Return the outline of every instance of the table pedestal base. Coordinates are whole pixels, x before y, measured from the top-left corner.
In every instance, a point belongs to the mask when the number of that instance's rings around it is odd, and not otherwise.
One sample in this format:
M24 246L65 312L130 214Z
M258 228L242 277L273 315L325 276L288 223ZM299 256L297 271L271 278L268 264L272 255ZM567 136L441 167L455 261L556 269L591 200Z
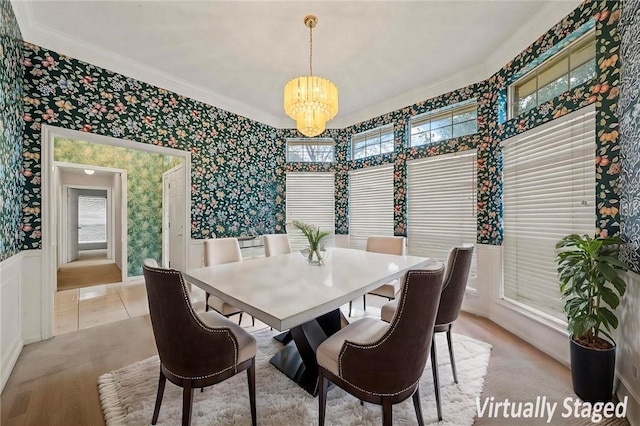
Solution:
M318 346L331 335L341 329L342 315L339 308L313 320L291 329L290 331L293 341L284 346L278 353L271 358L270 362L277 368L312 395L316 397L318 390L318 367L316 359L316 351Z

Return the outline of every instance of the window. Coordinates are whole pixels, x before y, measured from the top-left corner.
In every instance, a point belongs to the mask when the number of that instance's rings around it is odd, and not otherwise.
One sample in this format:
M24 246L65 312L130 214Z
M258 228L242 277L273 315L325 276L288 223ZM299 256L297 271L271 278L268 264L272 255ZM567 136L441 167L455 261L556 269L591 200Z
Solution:
M504 297L555 317L564 320L555 262L555 243L565 235L573 233L594 235L595 228L595 168L593 163L595 148L595 111L591 106L544 125L503 142L503 175L504 231L503 254L503 285Z
M78 198L78 242L82 243L103 242L107 241L106 229L107 207L107 197L80 196Z
M334 162L334 155L335 143L333 139L329 138L298 138L294 139L286 139L287 162Z
M332 246L334 241L335 211L334 174L321 172L314 173L302 172L291 172L286 174L286 223L290 224L294 219L317 226L322 230L332 232L323 241L326 246ZM302 232L292 225L287 225L287 229L292 249L299 250L308 247L308 243Z
M477 102L475 98L471 100L459 103L435 110L416 116L411 119L411 135L410 146L417 146L436 143L449 139L476 133L477 131Z
M387 125L353 135L352 138L352 159L356 160L367 157L393 152L394 150L394 130L393 125Z
M530 110L535 107L544 103L577 86L589 81L595 77L596 73L595 50L595 33L591 31L569 45L557 54L544 62L515 83L510 86L511 100L511 117L515 117Z
M382 166L351 171L349 175L349 235L351 248L365 249L367 238L373 235L394 236L394 184L393 180L394 172L393 165Z
M408 242L408 252L412 255L427 257L444 262L451 247L467 244L475 244L477 237L477 167L476 152L465 151L457 153L437 156L408 162L407 190L408 200L408 216L407 220ZM475 250L468 284L469 288L475 288L476 262Z

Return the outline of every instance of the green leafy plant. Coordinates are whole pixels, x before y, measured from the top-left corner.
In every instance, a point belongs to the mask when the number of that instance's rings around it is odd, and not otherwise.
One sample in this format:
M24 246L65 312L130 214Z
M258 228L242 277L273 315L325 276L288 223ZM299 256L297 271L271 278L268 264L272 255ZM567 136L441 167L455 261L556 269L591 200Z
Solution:
M556 255L557 268L564 305L564 311L568 319L568 330L574 339L586 346L602 348L611 346L598 335L601 333L613 341L610 332L618 326L618 320L614 312L626 290L626 284L619 274L628 269L627 265L618 259L619 247L625 242L618 237L596 238L585 235L572 234L562 238L555 247L562 250Z
M323 260L320 252L325 250L324 246L320 244L321 240L327 236L331 233L326 231L321 231L317 226L304 223L300 221L293 221L292 223L296 228L300 229L307 239L309 243L309 249L308 258L311 262L314 254L316 255L318 260Z

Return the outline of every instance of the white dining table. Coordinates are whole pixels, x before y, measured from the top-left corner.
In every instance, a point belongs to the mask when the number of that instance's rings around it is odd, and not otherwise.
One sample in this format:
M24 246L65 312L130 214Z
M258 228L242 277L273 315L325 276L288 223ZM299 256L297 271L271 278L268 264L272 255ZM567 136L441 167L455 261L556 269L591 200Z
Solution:
M187 270L184 274L186 280L278 330L291 329L294 344L288 344L271 360L273 364L312 394L317 394L317 366L315 358L315 350L322 341L340 329L342 316L339 307L390 281L400 278L406 271L427 266L431 261L427 258L404 255L391 255L344 248L329 248L323 265L311 265L299 251L293 253Z

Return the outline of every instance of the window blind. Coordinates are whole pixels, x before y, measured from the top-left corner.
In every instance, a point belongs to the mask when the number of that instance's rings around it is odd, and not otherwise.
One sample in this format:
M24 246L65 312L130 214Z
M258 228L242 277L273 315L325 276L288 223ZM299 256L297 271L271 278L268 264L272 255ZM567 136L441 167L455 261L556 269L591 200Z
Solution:
M475 150L451 154L447 154L408 162L407 190L408 198L408 219L407 223L408 239L408 253L412 255L423 256L444 262L451 247L467 244L475 244L477 236L477 163ZM475 284L476 264L474 253L468 286L473 288Z
M107 237L106 233L107 229L107 197L100 197L78 196L78 243L107 242Z
M324 231L328 231L332 234L324 238L322 243L326 246L334 246L335 206L334 174L323 172L288 172L286 176L286 214L287 232L293 250L299 250L308 247L308 243L302 232L290 223L295 219L318 227Z
M394 236L394 206L393 165L355 170L349 173L349 220L350 248L365 249L367 238L373 235Z
M503 287L504 297L513 300L557 318L564 319L555 262L555 245L563 236L573 233L594 235L595 228L595 169L594 165L595 141L595 112L593 107L589 107L503 142L503 173L504 231L503 254Z

